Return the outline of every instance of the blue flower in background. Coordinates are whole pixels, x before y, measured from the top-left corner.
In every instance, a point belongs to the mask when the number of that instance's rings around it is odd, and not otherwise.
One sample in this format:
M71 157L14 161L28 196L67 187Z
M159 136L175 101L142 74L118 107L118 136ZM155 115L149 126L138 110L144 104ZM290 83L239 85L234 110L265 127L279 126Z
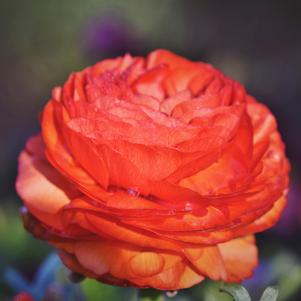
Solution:
M39 301L44 300L44 296L49 297L49 300L57 300L56 297L61 297L60 299L68 301L75 300L81 301L85 300L79 286L67 280L66 276L67 270L62 265L58 255L53 253L48 256L38 269L36 274L32 282L30 282L26 279L16 270L10 267L5 270L3 277L5 282L17 293L20 298L27 293L27 297L32 296L34 300Z

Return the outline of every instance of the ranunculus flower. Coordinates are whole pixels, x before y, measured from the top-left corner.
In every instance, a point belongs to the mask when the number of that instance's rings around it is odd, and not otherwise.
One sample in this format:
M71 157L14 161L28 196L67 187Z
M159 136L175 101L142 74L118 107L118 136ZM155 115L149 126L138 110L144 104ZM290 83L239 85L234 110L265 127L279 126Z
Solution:
M158 50L149 54L147 58L126 56L102 61L93 66L72 74L63 86L54 88L51 99L45 107L41 116L42 134L29 139L20 156L17 189L27 209L23 214L25 227L37 237L46 240L59 249L62 260L71 270L107 283L171 290L189 287L198 283L207 277L211 279L238 282L250 276L257 263L257 250L253 234L271 227L278 219L286 203L289 166L274 117L268 109L246 93L240 84L228 78L208 64L190 61L164 50Z

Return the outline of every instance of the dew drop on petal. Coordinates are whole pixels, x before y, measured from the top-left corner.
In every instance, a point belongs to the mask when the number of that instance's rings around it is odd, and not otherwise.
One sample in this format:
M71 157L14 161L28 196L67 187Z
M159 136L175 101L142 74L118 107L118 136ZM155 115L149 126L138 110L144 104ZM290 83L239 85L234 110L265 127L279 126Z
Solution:
M20 214L24 215L22 214L28 214L28 210L27 207L23 206L20 208Z
M131 196L133 196L138 197L140 194L136 189L130 188L128 190L127 188L127 193Z
M188 201L185 205L185 211L191 211L192 209L192 204L189 202Z
M166 296L169 298L175 297L177 295L178 291L176 290L172 291L168 291L166 292Z
M85 278L85 276L79 273L73 272L72 271L69 275L69 280L74 283L78 283L83 281Z

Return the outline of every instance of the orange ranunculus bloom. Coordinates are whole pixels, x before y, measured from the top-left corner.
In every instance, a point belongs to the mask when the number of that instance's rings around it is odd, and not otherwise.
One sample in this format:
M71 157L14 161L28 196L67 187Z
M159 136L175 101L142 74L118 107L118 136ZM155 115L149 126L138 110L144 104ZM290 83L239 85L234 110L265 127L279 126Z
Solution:
M190 287L207 277L215 280L240 281L250 276L257 263L257 250L253 234L271 227L278 219L285 205L288 185L289 164L284 153L284 146L278 133L275 119L268 109L246 93L240 84L228 78L208 64L193 62L164 50L158 50L149 54L147 58L126 56L102 61L93 66L72 74L64 85L55 89L41 116L42 134L29 139L20 156L17 189L27 209L23 214L25 227L37 237L46 240L59 249L62 260L71 270L107 283L170 290Z

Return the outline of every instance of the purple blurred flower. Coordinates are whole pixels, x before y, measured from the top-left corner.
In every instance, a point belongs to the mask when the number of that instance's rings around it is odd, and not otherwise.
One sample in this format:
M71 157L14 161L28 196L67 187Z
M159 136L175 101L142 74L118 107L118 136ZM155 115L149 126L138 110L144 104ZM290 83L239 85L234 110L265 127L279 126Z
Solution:
M94 57L92 58L100 59L106 56L117 56L122 55L127 52L134 55L141 54L141 47L142 43L139 40L137 35L135 31L130 24L121 18L116 16L109 15L96 18L94 18L88 22L83 31L84 49L83 49L88 55Z

